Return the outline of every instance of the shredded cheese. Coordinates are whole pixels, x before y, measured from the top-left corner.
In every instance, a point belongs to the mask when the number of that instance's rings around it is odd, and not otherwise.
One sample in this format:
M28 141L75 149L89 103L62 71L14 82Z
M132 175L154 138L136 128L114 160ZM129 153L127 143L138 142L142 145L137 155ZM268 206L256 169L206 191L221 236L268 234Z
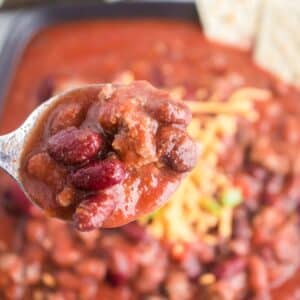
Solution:
M224 139L234 136L237 130L239 116L245 118L251 122L256 120L258 116L254 105L254 101L262 101L270 98L270 93L265 90L254 88L242 88L234 92L226 102L216 101L216 94L204 102L186 101L193 114L193 119L188 128L188 132L201 147L201 151L197 164L165 206L153 214L142 219L141 222L147 225L151 233L158 238L177 243L189 243L201 240L208 244L213 245L217 243L218 237L227 238L231 237L233 208L241 202L241 191L234 187L229 178L219 167L219 156L224 146ZM203 283L207 281L204 277Z

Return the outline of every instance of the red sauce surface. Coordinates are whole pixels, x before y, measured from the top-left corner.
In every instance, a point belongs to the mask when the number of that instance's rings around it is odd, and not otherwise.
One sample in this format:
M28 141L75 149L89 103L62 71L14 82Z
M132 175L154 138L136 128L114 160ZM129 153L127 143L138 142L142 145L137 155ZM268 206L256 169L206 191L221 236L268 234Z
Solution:
M141 20L132 21L120 19L120 21L73 23L55 26L48 28L34 36L22 57L8 94L1 121L1 133L5 133L18 127L32 110L50 94L64 88L65 81L76 83L112 82L125 80L132 75L137 79L147 80L157 87L171 88L185 87L184 98L195 99L199 88L205 88L208 95L214 90L222 88L223 79L233 78L239 85L260 87L269 89L274 93L276 102L280 103L282 110L281 116L271 120L266 112L264 116L265 122L259 122L260 130L267 130L272 124L277 126L280 121L285 121L288 114L300 115L299 92L287 86L256 67L251 61L250 54L233 49L207 42L196 24L173 21ZM7 216L6 212L0 212L5 216L1 219L5 224L0 231L1 241L12 251L18 253L23 257L27 245L35 247L34 241L24 235L21 228L30 226L30 218L18 218ZM296 275L280 288L276 288L273 294L273 299L295 300L299 298L300 275ZM127 288L120 287L114 292L104 284L103 290L109 294L109 298L126 299L134 299ZM5 175L1 176L0 190L5 196L9 191L14 197L13 184ZM68 233L68 238L77 239L69 229L59 227L65 239L64 230ZM298 146L282 143L281 149L293 149L297 152ZM275 130L272 134L275 149L278 142L278 135ZM99 246L87 246L85 252L92 253ZM280 197L283 208L287 206L288 198ZM172 273L174 262L168 262L168 274ZM155 266L161 262L159 258L151 264ZM57 227L47 224L51 231ZM59 263L49 265L58 269ZM161 285L155 288L156 293L161 290ZM269 249L264 249L268 258ZM53 251L45 250L48 256ZM296 132L299 132L298 125L296 121ZM6 294L11 290L3 288ZM43 221L39 220L39 224L43 227ZM55 241L55 233L50 237ZM28 293L26 299L32 299ZM22 199L19 203L24 208ZM245 264L238 264L240 269ZM110 280L111 272L106 280ZM299 194L299 187L295 192ZM117 248L117 243L113 246Z
M136 81L128 85L93 85L79 88L62 95L57 103L44 113L31 135L23 153L22 166L22 181L27 192L38 205L50 215L73 221L77 229L85 231L101 227L117 227L150 213L165 203L176 189L184 175L195 166L197 159L196 145L186 132L186 128L192 117L188 108L182 103L173 101L169 93L155 88L146 81Z

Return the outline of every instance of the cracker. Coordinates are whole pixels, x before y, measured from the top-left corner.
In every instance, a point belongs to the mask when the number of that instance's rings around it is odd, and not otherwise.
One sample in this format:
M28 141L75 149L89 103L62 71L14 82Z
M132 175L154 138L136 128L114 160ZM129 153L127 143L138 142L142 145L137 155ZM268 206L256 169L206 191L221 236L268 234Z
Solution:
M201 16L201 20L206 34L210 39L232 45L240 48L249 49L251 46L257 30L258 20L262 4L262 0L196 0L197 7Z
M262 18L259 33L257 39L254 55L255 61L261 66L285 81L300 86L300 5L300 1L296 0L265 0L265 7Z

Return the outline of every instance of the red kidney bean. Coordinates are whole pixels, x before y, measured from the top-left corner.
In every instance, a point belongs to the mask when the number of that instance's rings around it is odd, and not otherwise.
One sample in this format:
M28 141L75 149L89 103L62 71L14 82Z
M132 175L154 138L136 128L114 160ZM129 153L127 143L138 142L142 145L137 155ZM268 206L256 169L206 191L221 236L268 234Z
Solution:
M185 126L186 126L190 123L192 116L190 111L185 104L178 102L172 101L174 102L162 100L157 100L155 101L150 101L146 104L146 108L153 117L154 118L158 121L167 124L179 124Z
M270 242L273 238L277 231L279 227L283 225L285 219L285 215L282 211L275 207L270 206L266 207L258 213L255 216L253 220L252 231L253 231L252 236L252 241L256 246L265 244Z
M292 218L285 223L281 225L276 232L276 238L272 242L272 249L278 261L285 263L291 263L296 266L299 261L300 238L299 233L299 220L296 218Z
M87 232L83 232L77 231L76 233L80 240L83 244L84 247L88 249L92 249L97 246L97 242L101 234L100 235L100 231L95 230L93 231Z
M131 240L135 242L137 242L141 241L147 236L147 232L145 227L142 226L136 222L132 222L120 228L123 233Z
M26 214L24 215L30 214L32 207L32 205L24 193L18 185L14 183L13 185L4 192L4 205L6 209L10 212L17 214Z
M51 256L52 259L55 264L60 267L69 267L73 265L79 261L81 257L82 253L81 254L79 250L68 245L62 245L58 246L56 245L52 251Z
M260 166L253 163L247 165L246 169L249 174L256 179L263 181L267 176L267 170Z
M199 260L198 256L192 251L188 251L184 257L181 263L182 268L190 279L196 279L200 274L202 270L201 262Z
M73 216L74 225L78 230L83 231L87 231L95 229L100 227L108 216L112 213L116 205L115 200L103 194L98 195L92 196L82 201L77 208Z
M227 58L224 54L218 53L216 53L211 56L211 68L214 73L218 75L222 75L223 74L227 71L229 63Z
M124 164L120 161L116 159L112 158L108 158L102 161L93 162L79 169L72 174L71 175L71 180L74 186L80 189L91 190L105 189L119 183L124 180L125 176L125 168Z
M79 291L80 299L84 300L97 299L98 286L99 284L96 280L92 278L85 277L81 279L80 291L79 289Z
M214 273L218 279L221 279L228 278L242 271L246 267L246 263L245 258L241 257L232 257L234 258L230 258L224 261L219 263L214 270Z
M259 257L255 255L251 255L249 259L248 266L249 270L248 279L249 284L251 289L257 297L258 296L267 293L269 289L268 275L266 267L263 260Z
M227 147L225 150L220 156L219 158L220 164L227 174L228 173L234 174L239 170L240 170L243 164L244 160L244 149L233 143Z
M191 170L195 166L197 159L197 146L187 134L183 131L177 128L171 126L160 128L158 135L157 140L158 155L162 161L172 169L178 172L186 172Z
M135 275L137 270L138 265L131 247L129 247L125 244L118 245L113 245L113 247L107 247L106 251L108 266L108 278L110 282L114 285L123 285Z
M166 281L166 289L170 300L187 300L192 299L193 295L193 291L192 286L184 272L177 271L173 272L170 272L170 273Z
M28 160L27 169L28 173L32 176L39 180L40 180L54 188L58 190L62 188L63 182L62 178L64 178L65 174L65 170L55 162L51 156L47 152L42 152L34 155Z
M44 296L46 296L46 299L49 300L74 300L78 299L76 293L72 291L65 289L60 289L60 290L56 292L46 293L41 292L41 295L35 296L34 294L34 300L41 300L45 299Z
M22 285L20 284L16 284L12 283L5 287L4 293L5 297L6 300L20 300L24 299L25 289L26 288Z
M76 164L86 162L93 158L97 156L98 152L100 151L103 144L103 140L100 135L88 129L76 129L74 126L69 128L61 131L51 137L48 141L47 145L47 149L50 155L56 160L65 164Z
M51 134L56 134L56 133L69 127L75 127L79 126L84 116L85 112L81 104L79 103L69 103L67 104L62 104L55 109L55 113L53 117L52 118L50 128Z
M25 232L27 240L33 243L40 244L42 244L43 240L46 239L47 235L47 233L46 229L44 225L40 220L34 219L29 219L26 225Z
M141 267L139 272L139 276L135 279L135 287L139 292L144 293L148 293L156 290L163 281L164 281L166 274L167 268L166 270L166 265L165 265L158 263L153 265L143 266Z
M251 236L252 232L251 231L251 227L249 217L247 211L243 208L237 208L233 219L233 237L244 241L250 241Z
M0 256L0 273L5 273L12 282L17 283L21 283L23 279L24 267L24 262L21 257L13 253L8 253Z
M98 280L102 280L104 277L106 273L106 264L98 258L87 258L77 264L76 263L75 269L78 274L82 276L92 277Z
M192 245L192 250L190 251L194 251L197 255L199 259L202 263L211 263L215 258L216 257L215 248L210 245L209 245L204 242L197 242Z
M64 288L77 291L80 289L80 285L81 279L72 273L68 271L61 271L57 272L55 277L59 286L63 288Z

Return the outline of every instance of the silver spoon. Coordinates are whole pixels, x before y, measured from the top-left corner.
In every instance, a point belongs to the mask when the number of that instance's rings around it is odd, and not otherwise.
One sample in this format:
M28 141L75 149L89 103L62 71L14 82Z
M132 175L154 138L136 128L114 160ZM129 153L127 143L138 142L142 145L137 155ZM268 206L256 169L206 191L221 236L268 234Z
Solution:
M67 91L56 95L50 98L50 99L43 103L34 110L20 127L14 131L5 135L0 136L0 167L17 182L28 197L30 198L23 186L20 174L21 163L22 153L27 141L30 136L32 131L39 122L42 116L58 102L68 94L73 92L76 90L80 90L87 89L93 87L100 87L106 84L91 84L78 88L70 89Z

